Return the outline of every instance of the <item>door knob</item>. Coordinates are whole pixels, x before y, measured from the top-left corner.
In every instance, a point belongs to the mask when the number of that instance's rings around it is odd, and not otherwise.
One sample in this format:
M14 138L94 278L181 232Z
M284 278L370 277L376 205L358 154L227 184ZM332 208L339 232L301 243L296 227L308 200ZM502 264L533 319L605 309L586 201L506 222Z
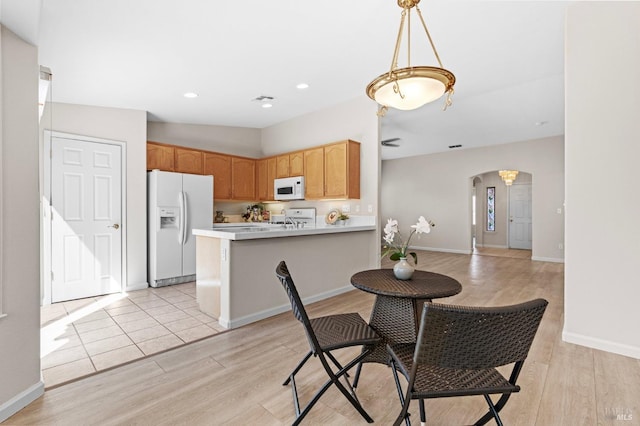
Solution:
M110 225L107 227L111 227L117 230L118 228L119 230L120 225L116 223L117 224Z

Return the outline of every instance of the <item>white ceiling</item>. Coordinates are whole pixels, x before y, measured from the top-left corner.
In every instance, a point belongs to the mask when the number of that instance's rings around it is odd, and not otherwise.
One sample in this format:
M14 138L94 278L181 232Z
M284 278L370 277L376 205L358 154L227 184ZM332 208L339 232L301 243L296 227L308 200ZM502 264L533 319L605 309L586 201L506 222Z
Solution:
M149 120L188 123L262 128L364 95L367 82L388 70L397 33L401 10L394 0L361 0L312 2L293 0L228 2L203 0L4 0L10 3L30 4L41 11L38 19L13 18L3 5L3 22L20 34L20 20L27 38L32 36L36 22L40 63L53 71L53 101L147 110ZM382 121L381 139L400 137L399 148L383 148L383 159L448 150L448 145L463 144L462 149L558 135L564 133L563 30L566 1L501 1L423 0L420 6L445 68L456 74L454 105L442 113L442 99L412 112L389 111ZM413 23L412 60L413 65L437 65L416 19ZM274 96L274 108L264 109L253 99L261 95ZM311 86L302 92L294 87L302 81ZM197 92L198 99L185 99L184 92ZM403 55L399 66L407 65Z

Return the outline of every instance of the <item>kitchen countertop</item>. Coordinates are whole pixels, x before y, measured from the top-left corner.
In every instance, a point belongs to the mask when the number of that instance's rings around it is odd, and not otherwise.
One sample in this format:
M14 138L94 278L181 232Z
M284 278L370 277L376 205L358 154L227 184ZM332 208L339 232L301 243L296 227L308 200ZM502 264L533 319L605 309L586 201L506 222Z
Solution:
M306 226L302 228L288 228L281 224L257 223L216 224L214 227L206 229L193 229L193 234L197 236L209 237L232 240L245 240L301 236L364 231L376 230L376 220L374 216L362 218L360 218L365 220L357 220L346 225L336 225L318 224L315 226Z

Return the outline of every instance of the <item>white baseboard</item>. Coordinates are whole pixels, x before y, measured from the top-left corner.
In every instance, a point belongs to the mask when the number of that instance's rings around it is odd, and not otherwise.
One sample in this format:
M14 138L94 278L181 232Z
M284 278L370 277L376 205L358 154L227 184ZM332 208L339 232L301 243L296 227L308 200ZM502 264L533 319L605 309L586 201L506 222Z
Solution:
M563 263L566 261L562 258L552 258L544 257L532 256L531 260L536 261L552 262L557 263Z
M507 249L509 249L509 247L505 245L500 245L482 244L476 244L477 247L488 248Z
M128 292L145 289L149 287L148 283L146 282L143 282L139 283L133 283L127 284L126 289L125 291Z
M291 310L291 304L285 304L283 305L231 320L220 318L218 323L225 328L236 328L251 323ZM303 299L303 304L309 304L335 296L355 289L352 285L341 287Z
M601 339L570 332L563 331L562 336L563 341L588 347L629 357L640 359L640 347L637 347L624 344Z
M459 254L471 254L471 250L448 249L432 247L413 246L409 246L410 249L419 250L450 253Z
M41 379L39 382L31 386L8 401L0 406L0 423L1 423L19 411L44 394L44 383Z

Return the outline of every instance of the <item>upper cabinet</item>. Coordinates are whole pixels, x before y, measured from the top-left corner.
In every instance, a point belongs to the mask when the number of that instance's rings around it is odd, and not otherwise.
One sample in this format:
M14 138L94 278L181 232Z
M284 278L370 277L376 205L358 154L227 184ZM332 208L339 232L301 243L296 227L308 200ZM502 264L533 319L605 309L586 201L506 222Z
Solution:
M337 199L360 198L360 143L348 140L304 150L279 155L258 160L230 155L153 142L147 142L147 170L157 169L185 173L210 175L214 176L214 200L263 201L274 201L274 179L279 178L297 176L305 176L305 199Z
M232 179L231 160L231 156L223 154L211 153L204 153L204 174L214 176L214 199L221 200L232 200L232 195L231 186Z
M304 176L304 151L298 151L300 152L289 153L289 176Z
M149 142L147 145L147 170L152 170L157 169L167 171L174 171L174 158L175 150L173 146L162 145Z
M324 148L322 147L305 150L303 156L304 160L305 192L305 198L310 199L320 199L324 197Z
M277 157L270 157L256 161L256 194L259 201L274 201L274 180L276 175L277 163Z
M196 174L203 174L203 153L202 151L186 148L175 147L175 165L174 172Z
M232 157L232 198L236 200L255 200L256 196L256 175L255 173L256 161L252 159L237 157Z
M324 146L324 198L360 198L360 143L349 140L347 141Z
M276 157L276 178L285 178L290 176L289 171L290 162L289 161L289 154L283 154L285 155L280 155Z

